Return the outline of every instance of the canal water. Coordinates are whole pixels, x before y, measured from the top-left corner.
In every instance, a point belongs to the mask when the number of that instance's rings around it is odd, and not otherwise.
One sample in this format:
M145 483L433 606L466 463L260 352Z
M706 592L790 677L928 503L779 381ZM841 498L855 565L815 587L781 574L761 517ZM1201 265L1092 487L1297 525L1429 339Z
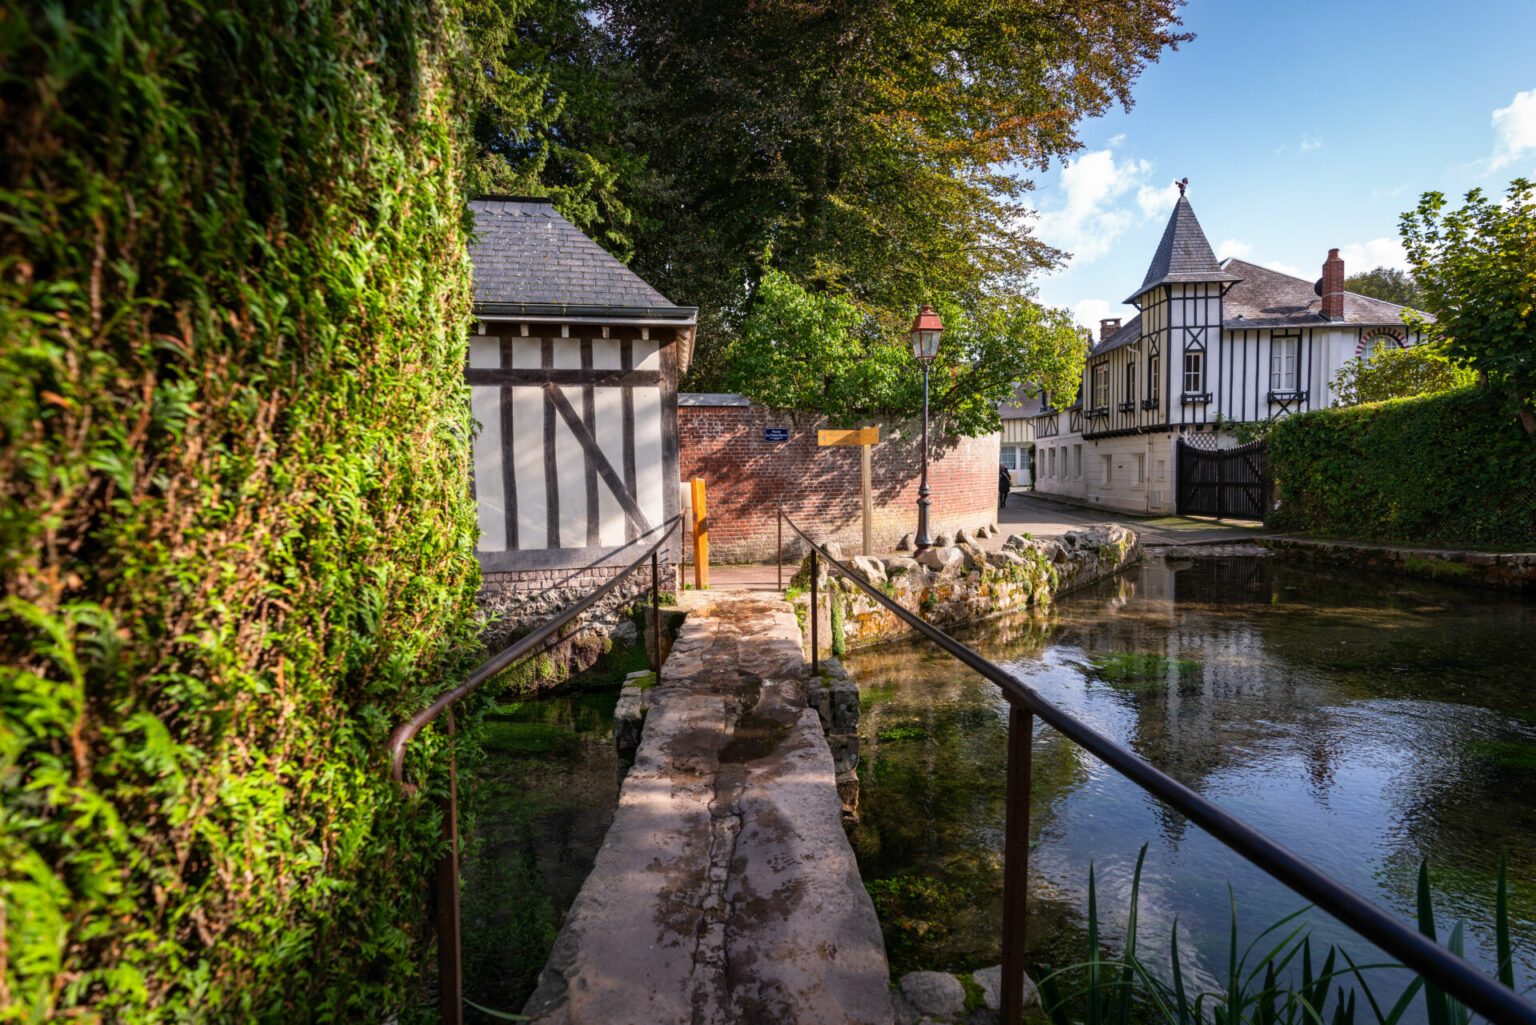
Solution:
M471 1003L465 1019L472 1023L506 1020L475 1010L474 1003L495 1012L518 1013L532 992L565 915L589 872L616 809L618 790L617 763L613 740L613 713L620 692L617 686L500 703L483 724L483 759L462 774L461 803L468 813L463 878L464 995Z
M1518 984L1536 983L1536 602L1493 593L1255 557L1220 561L1146 562L1121 577L1060 600L1051 613L1004 616L958 632L962 639L1011 669L1048 698L1354 888L1412 921L1417 866L1428 858L1440 928L1464 918L1468 956L1492 966L1495 881L1500 853L1508 851ZM880 908L894 973L917 968L968 969L998 962L1007 709L996 688L930 645L913 642L851 652L845 663L862 687L860 824L851 833L864 877ZM1168 965L1168 939L1177 919L1182 963L1208 988L1224 977L1234 894L1241 945L1304 902L1046 726L1037 725L1033 756L1030 958L1059 968L1085 958L1084 916L1090 863L1094 866L1102 928L1111 939L1122 935L1138 849L1148 845L1140 899L1140 954L1153 965ZM1315 950L1340 942L1360 961L1373 953L1334 921L1315 911L1306 915ZM1372 984L1395 994L1404 979L1388 971Z

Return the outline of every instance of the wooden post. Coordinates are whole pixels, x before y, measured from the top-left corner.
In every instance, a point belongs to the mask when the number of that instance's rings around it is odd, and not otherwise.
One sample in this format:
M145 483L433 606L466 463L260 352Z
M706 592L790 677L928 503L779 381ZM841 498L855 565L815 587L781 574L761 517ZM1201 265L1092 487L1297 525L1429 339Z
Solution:
M694 564L695 586L701 590L709 588L707 514L705 481L699 477L690 480L691 490L691 501L693 520Z
M870 444L866 443L861 446L862 507L863 515L863 555L868 557L873 555L872 528L873 507L872 492L872 457Z

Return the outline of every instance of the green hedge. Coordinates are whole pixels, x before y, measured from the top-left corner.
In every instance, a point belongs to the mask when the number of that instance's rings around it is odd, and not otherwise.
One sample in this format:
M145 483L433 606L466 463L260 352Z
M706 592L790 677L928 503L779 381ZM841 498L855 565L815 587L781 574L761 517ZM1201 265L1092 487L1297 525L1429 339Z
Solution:
M432 817L415 818L383 777L379 745L391 726L454 671L470 641L475 571L462 366L469 298L452 68L459 44L451 12L435 0L104 0L70 5L23 5L0 16L0 572L0 884L3 888L0 1021L386 1021L420 962L421 883L436 846Z
M1268 451L1279 506L1268 522L1278 528L1412 543L1517 546L1536 544L1536 440L1526 434L1516 421L1501 412L1495 397L1487 390L1471 387L1434 395L1311 412L1279 420L1268 435Z

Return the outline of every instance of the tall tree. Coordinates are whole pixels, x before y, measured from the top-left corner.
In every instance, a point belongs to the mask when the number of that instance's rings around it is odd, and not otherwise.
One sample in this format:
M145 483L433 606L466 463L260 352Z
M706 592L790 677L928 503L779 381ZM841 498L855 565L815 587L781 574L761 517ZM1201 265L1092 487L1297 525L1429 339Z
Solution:
M1403 215L1401 226L1404 243L1423 296L1423 308L1436 318L1420 325L1430 339L1442 340L1448 358L1477 372L1503 395L1511 415L1517 415L1528 433L1536 433L1536 183L1516 178L1508 187L1503 201L1486 197L1480 188L1468 193L1462 208L1449 211L1443 193L1425 193L1416 209Z
M1386 267L1377 267L1367 271L1347 276L1344 284L1348 291L1406 307L1417 308L1420 301L1419 292L1413 276L1402 270Z
M610 47L605 63L619 107L617 144L644 159L647 171L634 182L635 268L674 300L701 306L700 376L717 381L724 372L721 358L751 309L768 268L782 271L805 288L842 297L872 319L879 335L895 343L918 304L941 297L967 304L988 293L1024 294L1028 276L1062 258L1030 234L1026 173L1078 148L1076 123L1117 103L1131 105L1130 87L1145 66L1190 36L1177 32L1179 0L1129 0L1123 3L941 0L920 4L834 0L595 0Z
M473 149L466 167L467 192L472 196L492 193L549 196L561 213L624 260L632 253L631 211L625 196L629 179L639 172L642 161L628 150L612 144L614 103L610 89L617 77L603 73L605 47L590 0L460 0L473 74L468 76L468 118Z

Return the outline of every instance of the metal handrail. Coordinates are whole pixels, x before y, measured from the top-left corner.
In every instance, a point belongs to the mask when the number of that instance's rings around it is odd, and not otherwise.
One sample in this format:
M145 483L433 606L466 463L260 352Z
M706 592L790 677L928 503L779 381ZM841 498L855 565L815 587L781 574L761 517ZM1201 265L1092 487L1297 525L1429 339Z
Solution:
M388 742L390 777L405 790L404 763L406 747L424 728L446 712L449 736L456 732L451 708L516 661L561 642L557 632L612 593L648 560L651 567L650 596L651 602L652 666L659 674L661 658L659 600L659 551L683 522L680 514L667 521L659 538L642 554L613 577L477 667L460 684L440 694L430 704L393 731ZM439 1016L444 1025L463 1025L462 976L462 943L459 899L456 756L450 747L448 788L443 797L443 838L447 845L435 873L435 915L438 940L439 994Z
M1008 790L1005 832L1002 1021L1010 1025L1022 1014L1024 884L1027 874L1029 744L1036 715L1128 779L1190 819L1228 847L1491 1022L1536 1025L1536 1007L1467 961L1451 952L1135 754L1048 701L1020 679L898 604L816 543L781 509L778 514L811 549L811 623L816 624L817 557L821 557L903 622L999 687L1010 703ZM813 638L813 673L818 655Z
M441 694L429 705L393 731L389 741L391 776L396 782L403 782L403 766L405 750L408 743L445 710L471 694L487 681L517 661L545 646L555 633L614 591L621 582L648 560L654 561L657 552L682 522L679 514L670 520L660 538L643 554L609 581L580 600L567 607L539 627L486 661L469 674L463 683Z

